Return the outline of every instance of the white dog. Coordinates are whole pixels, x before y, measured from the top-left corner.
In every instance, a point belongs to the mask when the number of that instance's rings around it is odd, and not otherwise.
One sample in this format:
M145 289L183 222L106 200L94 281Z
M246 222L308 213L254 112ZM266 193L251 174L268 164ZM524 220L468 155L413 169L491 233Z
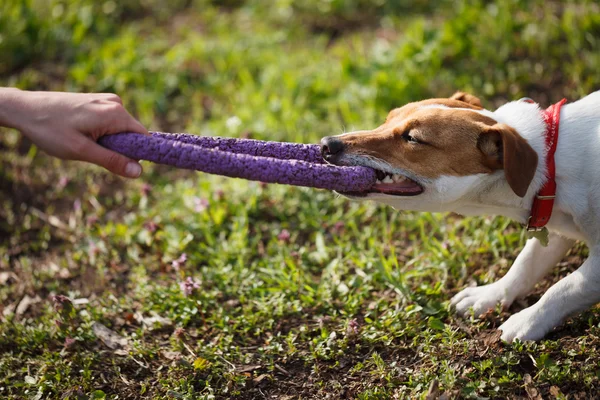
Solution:
M448 99L432 99L408 104L390 112L385 123L374 130L353 132L322 139L322 154L328 162L340 165L360 165L376 168L379 182L366 193L342 193L350 198L374 200L405 210L440 212L454 212L464 215L503 215L529 225L530 230L539 231L545 225L550 232L546 248L537 238L529 239L506 276L492 284L464 289L450 300L457 312L464 315L471 311L479 315L499 304L506 308L518 297L526 295L560 260L578 239L585 241L589 248L589 258L574 272L551 287L537 303L512 316L499 328L504 341L541 339L567 317L600 302L600 90L574 103L555 105L545 111L531 101L523 100L507 103L493 112L481 108L481 103L476 97L460 92ZM552 155L552 143L558 143Z

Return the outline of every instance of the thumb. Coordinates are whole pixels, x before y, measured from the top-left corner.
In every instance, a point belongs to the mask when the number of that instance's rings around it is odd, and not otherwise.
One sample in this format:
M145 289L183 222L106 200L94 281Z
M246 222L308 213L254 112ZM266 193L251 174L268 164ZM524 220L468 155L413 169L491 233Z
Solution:
M139 163L127 157L113 151L107 149L94 142L90 141L89 147L81 156L81 160L90 162L103 167L113 173L128 178L136 178L140 176L142 172L142 168Z

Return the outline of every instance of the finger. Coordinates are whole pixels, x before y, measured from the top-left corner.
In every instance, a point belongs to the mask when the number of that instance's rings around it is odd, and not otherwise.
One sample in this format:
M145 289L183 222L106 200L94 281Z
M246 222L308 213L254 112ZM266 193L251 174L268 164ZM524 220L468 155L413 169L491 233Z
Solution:
M136 178L140 176L142 172L142 168L140 164L129 158L120 154L107 149L90 140L90 144L86 151L81 152L79 160L90 162L103 167L113 173L128 178Z

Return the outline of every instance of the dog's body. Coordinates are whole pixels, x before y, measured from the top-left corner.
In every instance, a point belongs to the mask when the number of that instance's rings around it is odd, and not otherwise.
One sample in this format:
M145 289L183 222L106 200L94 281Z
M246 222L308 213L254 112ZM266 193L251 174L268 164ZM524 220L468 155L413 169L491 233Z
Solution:
M391 112L385 124L371 131L354 132L323 139L323 153L328 161L336 164L369 166L378 169L381 180L370 193L350 193L348 197L372 199L404 210L439 212L451 211L465 215L504 215L526 224L533 200L547 179L546 124L538 105L523 101L510 102L493 112L482 109L478 98L458 92L451 99L433 99L409 104ZM551 287L536 304L510 317L500 328L503 340L539 340L567 317L600 302L600 161L596 158L600 153L600 90L580 100L562 107L557 149L555 154L557 190L552 215L547 227L550 231L549 244L545 247L536 239L530 239L507 274L497 282L485 286L465 288L450 301L459 314L473 313L480 315L499 303L507 308L516 298L526 295L560 260L578 239L585 241L589 248L589 257L580 268Z

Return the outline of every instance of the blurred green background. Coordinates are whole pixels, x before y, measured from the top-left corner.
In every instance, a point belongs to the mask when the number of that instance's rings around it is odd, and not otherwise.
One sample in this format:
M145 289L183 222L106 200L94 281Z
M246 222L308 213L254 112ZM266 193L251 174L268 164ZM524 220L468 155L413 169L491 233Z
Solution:
M600 322L595 309L572 319L540 343L504 345L489 339L508 313L497 310L482 320L456 318L448 309L446 299L467 285L491 283L505 272L525 240L519 225L502 218L471 218L401 212L369 203L352 203L329 192L221 178L144 163L144 178L125 182L93 166L48 158L17 133L0 129L0 398L202 398L277 399L334 398L500 398L541 395L545 398L589 398L599 390ZM99 0L1 0L0 5L0 85L25 89L118 93L129 111L151 130L315 143L323 136L380 125L390 109L422 98L450 96L456 90L472 92L489 108L526 96L545 106L566 97L573 101L597 89L600 66L600 5L594 1L543 1L223 0ZM511 308L512 313L537 300L545 288L578 266L588 251L579 244L531 296ZM127 344L109 348L96 325L105 325ZM67 311L51 297L59 293L78 300ZM179 286L190 277L200 286L187 296Z
M448 95L458 89L470 91L484 98L489 107L527 95L544 104L566 96L574 99L595 89L600 57L598 50L600 15L596 1L436 1L328 0L223 1L189 0L103 1L5 0L0 7L0 83L23 88L115 92L122 96L129 108L150 128L236 135L247 129L262 137L313 140L323 134L378 123L389 109L421 98ZM236 115L241 123L229 120Z

